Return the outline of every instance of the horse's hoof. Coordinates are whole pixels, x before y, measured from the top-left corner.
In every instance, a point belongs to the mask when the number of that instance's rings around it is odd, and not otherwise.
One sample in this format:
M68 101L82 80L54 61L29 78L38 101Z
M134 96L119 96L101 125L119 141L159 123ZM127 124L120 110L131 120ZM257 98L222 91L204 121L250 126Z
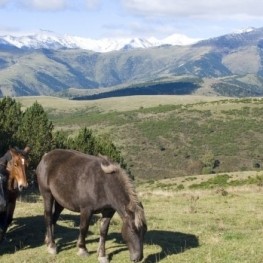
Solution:
M89 254L87 250L82 248L79 248L77 255L83 257L89 256Z
M103 257L98 257L98 259L99 263L109 263L109 261L107 256Z
M56 255L57 254L57 250L56 247L54 247L48 246L47 251L48 249L48 253L52 255Z

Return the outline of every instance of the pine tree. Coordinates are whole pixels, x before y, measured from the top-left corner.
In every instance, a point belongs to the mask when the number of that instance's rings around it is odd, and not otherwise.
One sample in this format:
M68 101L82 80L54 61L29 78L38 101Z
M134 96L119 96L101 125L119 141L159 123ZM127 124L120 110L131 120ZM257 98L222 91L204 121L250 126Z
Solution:
M66 143L63 145L67 145L66 148L70 149L74 149L82 152L87 154L96 155L100 155L98 154L104 155L108 157L113 161L119 163L122 168L126 169L126 170L131 178L133 178L127 164L121 154L121 153L114 144L109 138L109 137L105 135L101 136L95 136L92 131L93 130L88 129L85 127L79 131L78 135L77 136L68 138Z
M35 167L37 166L43 154L47 152L53 148L53 141L52 137L53 125L48 119L47 114L39 103L35 102L31 107L27 108L22 117L22 121L19 127L17 135L25 144L29 145L32 149L30 155L31 159L30 162L30 166Z
M20 125L22 116L21 105L21 104L17 102L13 99L9 97L4 97L4 98L0 100L0 142L1 140L0 147L0 154L2 154L10 147L8 146L13 146L18 143L19 143L19 137L17 142L16 137L16 133Z
M105 135L95 136L95 144L94 151L95 155L101 154L104 155L108 156L110 159L120 164L120 166L126 170L131 178L133 178L133 177L129 168L122 155L121 154L120 150L116 147L114 143L110 140L108 136Z
M53 136L54 148L65 149L69 148L67 146L67 137L65 133L66 132L60 131L55 131L53 134Z
M88 129L85 127L86 128L82 128L79 132L78 135L73 138L69 138L68 141L67 146L68 148L77 150L82 152L85 153L93 155L95 154L94 150L95 144L95 139L93 135L92 130Z

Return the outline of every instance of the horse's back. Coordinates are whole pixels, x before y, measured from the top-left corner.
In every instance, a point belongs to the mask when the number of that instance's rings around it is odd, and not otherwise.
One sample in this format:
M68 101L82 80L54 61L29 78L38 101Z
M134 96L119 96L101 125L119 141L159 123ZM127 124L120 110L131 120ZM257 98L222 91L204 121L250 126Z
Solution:
M63 176L63 180L67 178L68 176L72 177L74 175L75 177L80 174L83 174L84 170L86 172L87 170L98 171L100 170L100 165L101 161L99 157L89 155L73 150L55 149L45 154L42 158L36 170L38 179L41 181L44 179L49 180L54 177L58 178Z
M104 158L89 155L72 150L55 149L44 155L38 166L36 171L39 188L42 195L46 193L51 193L58 202L63 206L74 211L80 209L74 204L82 205L83 200L96 200L99 198L104 199L105 195L104 186L106 185L105 174L101 166L104 161Z

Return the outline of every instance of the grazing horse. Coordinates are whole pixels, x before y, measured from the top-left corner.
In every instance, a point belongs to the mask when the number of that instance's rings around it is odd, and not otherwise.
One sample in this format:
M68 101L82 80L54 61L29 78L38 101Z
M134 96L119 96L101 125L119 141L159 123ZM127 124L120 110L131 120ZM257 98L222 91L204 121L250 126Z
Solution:
M100 237L98 249L98 260L103 263L109 262L105 250L105 243L109 227L110 221L116 211L120 216L123 222L122 231L122 235L127 244L130 254L130 259L135 262L142 260L143 256L143 240L147 227L143 208L137 197L132 183L130 179L123 169L118 165L113 163L106 158L101 156L93 156L72 150L55 149L44 155L36 170L39 188L44 200L44 213L46 228L45 242L47 245L49 253L53 254L57 253L56 245L54 239L54 227L58 219L61 212L65 208L75 212L80 212L80 231L77 243L78 251L78 255L88 255L88 251L85 244L85 238L88 231L90 221L93 214L101 213L102 215L100 230Z
M9 151L11 155L11 160L7 164L6 169L8 173L8 177L6 193L6 210L0 213L0 242L1 242L7 230L13 219L13 216L16 204L16 200L20 191L21 191L28 186L26 175L25 171L28 164L28 161L22 153L22 152L12 148Z

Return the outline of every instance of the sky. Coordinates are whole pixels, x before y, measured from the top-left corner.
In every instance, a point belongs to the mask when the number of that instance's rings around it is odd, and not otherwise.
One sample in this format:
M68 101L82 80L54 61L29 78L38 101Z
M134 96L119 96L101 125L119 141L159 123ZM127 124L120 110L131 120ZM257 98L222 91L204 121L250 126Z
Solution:
M238 31L238 30L253 27L258 28L263 27L263 0L229 0L225 1L219 0L109 0L0 0L0 35L10 34L13 35L21 35L36 32L40 30L48 30L63 35L70 35L94 39L111 38L136 37L147 38L154 37L158 39L162 39L174 34L182 34L191 38L204 39L218 36Z

